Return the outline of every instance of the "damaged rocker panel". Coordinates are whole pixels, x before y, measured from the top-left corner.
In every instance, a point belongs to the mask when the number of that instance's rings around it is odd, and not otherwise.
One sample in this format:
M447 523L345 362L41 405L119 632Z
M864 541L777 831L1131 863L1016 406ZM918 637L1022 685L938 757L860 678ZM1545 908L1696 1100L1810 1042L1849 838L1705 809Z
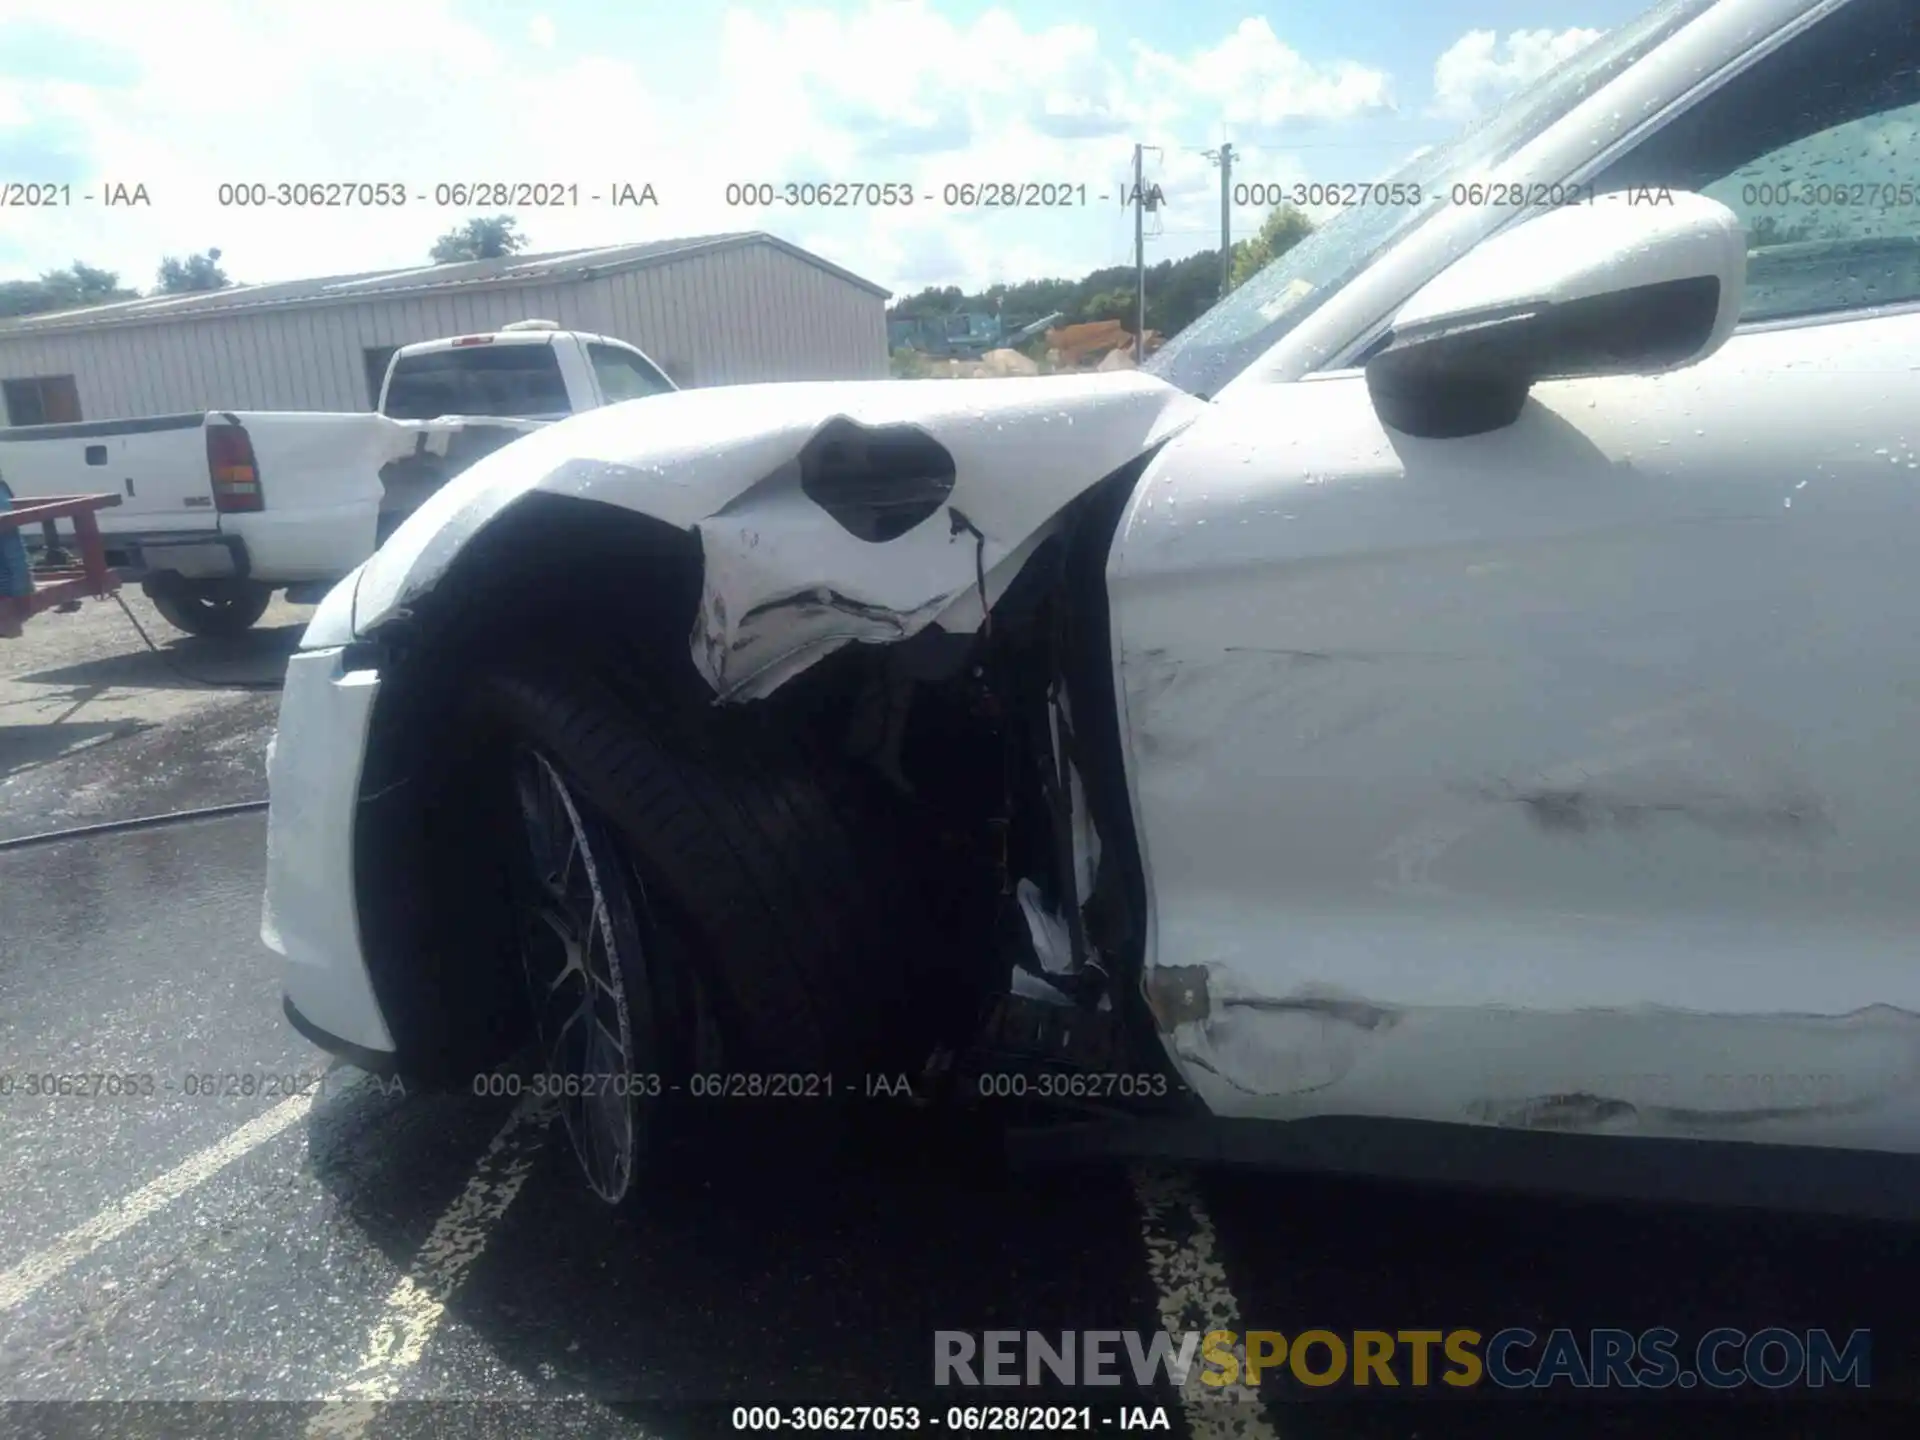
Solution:
M1210 1106L1232 1095L1234 1112L1283 1119L1366 1114L1532 1130L1824 1144L1858 1142L1911 1125L1920 1095L1920 1015L1885 1005L1839 1015L1715 1014L1656 1008L1564 1010L1482 1005L1396 1007L1330 992L1268 997L1248 992L1242 979L1216 966L1150 966L1143 983L1145 998L1172 1053Z

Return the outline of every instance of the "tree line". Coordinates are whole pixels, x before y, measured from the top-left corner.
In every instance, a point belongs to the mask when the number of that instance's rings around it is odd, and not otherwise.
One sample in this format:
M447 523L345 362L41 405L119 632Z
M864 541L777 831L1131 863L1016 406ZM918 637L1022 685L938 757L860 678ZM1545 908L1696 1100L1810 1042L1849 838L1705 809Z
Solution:
M0 317L15 317L143 298L140 290L121 286L118 272L97 268L76 260L70 267L45 272L36 280L0 281ZM219 263L221 251L216 248L183 257L165 257L158 269L151 295L181 294L222 289L233 283Z
M1103 267L1076 279L1045 279L994 285L971 295L954 286L930 287L895 302L887 311L890 319L914 319L962 312L995 313L1015 327L1059 311L1062 325L1117 320L1130 331L1136 322L1136 276L1132 265ZM1176 260L1162 260L1146 268L1146 328L1169 338L1197 318L1221 296L1221 267L1217 247ZM1234 288L1313 232L1312 221L1299 210L1284 205L1272 212L1254 237L1233 244L1229 288Z
M220 265L221 249L212 248L182 257L164 257L151 289L146 292L120 284L120 274L76 260L69 268L47 271L34 280L0 281L0 319L95 306L153 296L217 291L236 284ZM525 240L511 215L475 218L439 236L429 253L436 264L512 255L523 248Z

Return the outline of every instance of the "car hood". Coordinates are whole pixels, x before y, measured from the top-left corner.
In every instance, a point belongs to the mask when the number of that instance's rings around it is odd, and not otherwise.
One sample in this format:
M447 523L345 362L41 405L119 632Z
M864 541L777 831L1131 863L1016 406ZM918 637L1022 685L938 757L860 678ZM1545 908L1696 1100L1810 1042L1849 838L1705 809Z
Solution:
M1068 502L1197 418L1204 404L1152 376L1121 374L943 381L818 382L719 387L660 395L581 415L528 436L481 460L429 499L360 570L352 590L353 633L366 636L435 585L464 546L520 497L539 490L618 506L697 533L703 554L703 596L693 658L721 699L757 698L846 643L898 641L935 622L949 629L973 629ZM847 494L872 497L897 485L900 495L927 497L901 517L901 501L888 495L865 513L887 512L908 528L850 526L820 503L822 446L859 457Z

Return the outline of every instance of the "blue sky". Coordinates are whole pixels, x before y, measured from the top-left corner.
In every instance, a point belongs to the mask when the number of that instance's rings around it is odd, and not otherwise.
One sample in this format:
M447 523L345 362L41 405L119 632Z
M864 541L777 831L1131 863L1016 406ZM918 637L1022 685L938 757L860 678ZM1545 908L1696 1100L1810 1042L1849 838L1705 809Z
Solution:
M919 203L908 209L794 210L729 207L727 181L900 181L937 196L950 181L1054 181L1112 194L1140 141L1169 203L1151 222L1150 259L1180 256L1217 240L1217 173L1200 151L1232 139L1243 182L1358 181L1376 178L1641 6L1639 0L1070 0L1043 4L900 0L783 4L640 0L175 0L0 0L0 182L71 182L76 200L66 209L0 209L0 280L85 260L145 287L162 255L219 246L235 279L263 281L421 263L434 237L475 212L435 207L437 182L541 180L579 185L582 205L517 212L535 250L746 229L769 229L897 290L1069 274L1131 258L1132 221L1117 205L980 212ZM427 198L397 210L240 210L219 205L221 182L391 181ZM107 211L78 197L106 181L147 186L150 208ZM619 210L583 199L617 181L653 184L657 207ZM1237 235L1259 224L1261 209L1236 211Z

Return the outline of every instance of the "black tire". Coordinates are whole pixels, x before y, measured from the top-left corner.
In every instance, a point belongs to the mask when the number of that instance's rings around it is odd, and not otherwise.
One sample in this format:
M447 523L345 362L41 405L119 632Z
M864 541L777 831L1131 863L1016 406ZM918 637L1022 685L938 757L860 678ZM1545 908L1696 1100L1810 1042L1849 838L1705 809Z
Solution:
M834 764L810 753L753 713L709 706L691 715L667 705L624 699L608 682L558 665L490 674L479 687L483 714L506 738L545 757L619 836L655 912L670 913L703 993L710 995L731 1072L831 1077L835 1095L855 1094L870 1070L911 1071L926 1059L934 1036L955 1018L938 936L927 934L910 837L891 824L886 808Z
M214 637L233 637L245 632L261 618L272 599L272 588L257 582L237 580L190 580L174 575L160 575L143 581L143 591L167 623L191 635Z

